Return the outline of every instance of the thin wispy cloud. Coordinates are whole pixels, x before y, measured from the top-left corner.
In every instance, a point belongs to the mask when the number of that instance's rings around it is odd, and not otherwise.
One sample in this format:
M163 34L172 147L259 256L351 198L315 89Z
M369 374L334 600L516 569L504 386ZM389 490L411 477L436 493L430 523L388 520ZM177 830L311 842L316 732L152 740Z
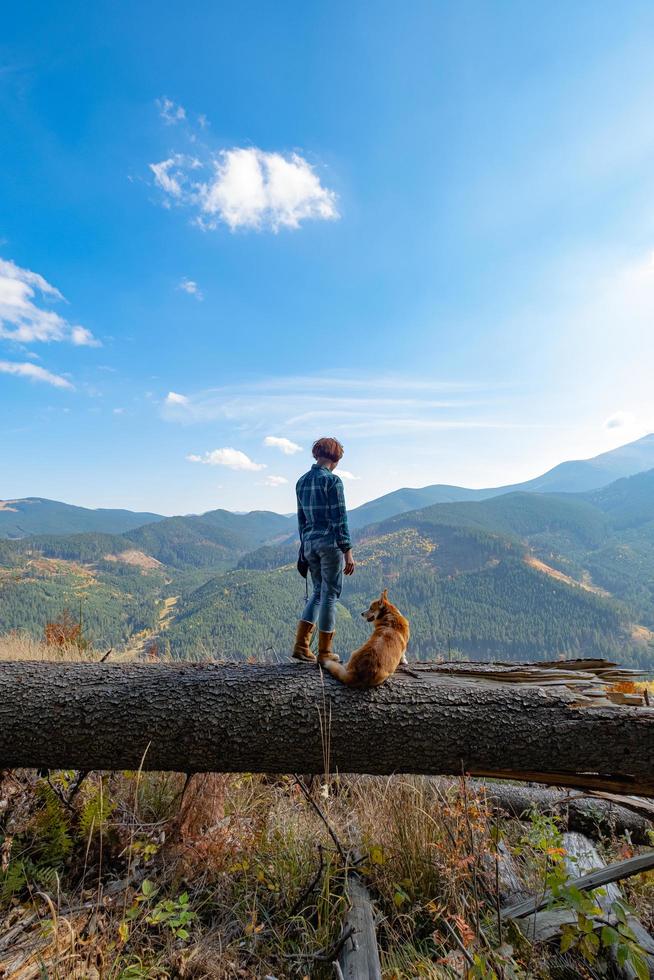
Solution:
M279 487L288 484L288 479L283 476L277 475L268 475L263 482L264 485L272 487Z
M64 302L64 298L60 292L39 274L21 267L10 261L0 259L0 338L22 343L66 341L76 346L101 346L99 342L86 327L71 323L56 312L43 305L50 302Z
M324 385L320 376L307 375L275 378L189 394L181 404L167 397L161 411L165 419L186 424L213 422L224 422L238 427L240 432L262 439L266 447L278 449L290 455L301 450L303 440L309 440L325 433L335 433L347 437L416 434L459 428L497 428L514 427L502 417L493 418L492 409L498 402L497 395L489 389L482 393L474 383L445 389L446 397L439 397L442 383L396 377L392 379L364 378L332 378ZM286 436L263 435L273 427L278 431L287 432Z
M159 115L167 125L173 125L186 120L186 110L180 105L176 104L170 99L164 97L155 101L159 110Z
M33 382L40 382L45 383L57 388L66 389L73 389L73 384L68 380L62 376L53 373L41 367L30 362L13 362L0 360L0 373L3 373L25 378Z
M180 281L177 288L182 291L192 296L198 301L202 301L204 298L203 292L199 287L197 282L188 278L184 277Z
M339 467L337 471L341 478L350 481L355 481L360 480L360 477L354 475L351 471L343 469Z
M184 170L181 169L186 158L181 156L177 157L172 157L158 163L149 165L150 169L154 175L156 184L167 194L171 197L176 198L182 198L182 182L185 178Z
M194 454L190 454L186 457L189 462L213 466L220 466L239 471L259 471L266 468L266 464L256 463L245 453L231 447L225 447L206 452L202 455Z
M428 392L434 395L457 395L464 393L494 391L506 386L497 382L457 381L416 377L412 375L384 374L375 374L374 378L368 375L354 375L348 371L343 373L301 375L291 379L287 376L266 379L259 384L269 387L285 387L290 380L297 380L304 386L311 385L312 389L351 390L382 391L391 390L396 393L421 392Z
M266 436L264 440L264 444L265 446L279 449L284 455L293 455L302 451L302 447L298 444L289 439L284 437Z
M156 184L165 196L164 201L169 207L173 204L188 208L197 224L206 229L213 229L225 224L232 232L240 229L277 232L282 228L297 229L306 220L334 220L339 217L335 192L325 187L313 166L297 152L285 153L267 151L254 147L233 147L206 154L203 160L178 153L166 159L149 165Z

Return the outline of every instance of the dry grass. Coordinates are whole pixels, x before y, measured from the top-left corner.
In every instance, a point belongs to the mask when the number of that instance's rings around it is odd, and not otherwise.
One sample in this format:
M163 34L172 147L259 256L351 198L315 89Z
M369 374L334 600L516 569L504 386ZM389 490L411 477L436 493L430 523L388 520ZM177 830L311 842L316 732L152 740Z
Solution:
M86 779L69 809L59 800L70 796L75 774L56 774L47 782L26 771L8 775L0 786L0 796L7 801L0 836L4 835L4 877L0 872L0 906L6 912L5 929L20 927L10 954L0 946L0 966L27 956L24 968L36 961L33 946L53 977L86 976L96 969L102 977L182 976L223 977L331 977L331 969L312 957L336 941L345 910L342 862L322 819L308 803L292 777L269 778L250 775L222 777L219 801L197 798L197 812L184 820L196 829L180 841L174 831L184 777L172 774L94 774ZM445 795L426 779L353 778L332 780L329 788L314 786L315 797L344 847L362 852L362 866L381 913L380 939L387 978L445 975L437 963L452 950L439 925L444 914L464 933L483 918L492 933L492 906L483 890L481 859L489 844L486 809L479 801L465 800L455 788ZM188 936L179 938L169 926L151 921L155 909L164 899L176 907L186 891L189 897ZM89 944L84 923L94 916L95 941ZM143 880L154 882L155 895L144 895Z
M183 811L181 836L178 816L185 779L181 774L147 773L92 774L85 780L68 809L59 799L69 798L77 774L57 773L48 782L31 772L15 772L0 781L0 846L3 869L0 873L0 968L13 964L15 980L40 979L36 963L44 963L49 977L139 978L331 977L332 968L313 957L337 941L345 910L344 866L321 817L308 803L293 778L240 775L212 777ZM490 972L478 976L551 977L547 948L534 949L509 928L499 935L493 870L496 827L483 797L476 796L467 783L443 785L427 778L334 777L328 786L313 785L312 794L345 849L362 856L360 867L379 911L378 932L385 980L462 976L461 957L447 930L453 928L470 952L479 956ZM641 880L631 890L631 899L651 904L651 883ZM499 826L505 841L518 841L525 829L514 821ZM188 920L177 935L173 921L186 910ZM15 930L10 950L2 947L6 930Z
M647 694L654 693L654 680L646 681L622 681L611 684L611 690L628 694L639 694L643 695L643 692L647 692Z
M0 637L0 661L5 660L17 661L22 660L67 661L73 661L77 660L90 661L98 660L100 655L91 649L81 651L75 643L62 646L49 645L42 641L37 640L25 631L13 631Z

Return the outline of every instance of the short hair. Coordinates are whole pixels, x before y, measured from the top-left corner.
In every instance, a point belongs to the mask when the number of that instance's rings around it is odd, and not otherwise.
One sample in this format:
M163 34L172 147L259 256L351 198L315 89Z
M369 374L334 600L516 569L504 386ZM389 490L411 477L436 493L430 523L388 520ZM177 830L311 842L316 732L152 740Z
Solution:
M341 443L334 438L328 437L324 437L315 441L312 447L312 454L315 459L325 458L338 463L344 454L344 449Z

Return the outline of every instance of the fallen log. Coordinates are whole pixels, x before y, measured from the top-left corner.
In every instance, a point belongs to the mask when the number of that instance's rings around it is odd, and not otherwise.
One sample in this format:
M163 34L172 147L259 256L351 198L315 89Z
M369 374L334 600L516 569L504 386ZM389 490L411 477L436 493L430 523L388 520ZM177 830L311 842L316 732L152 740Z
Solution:
M483 857L483 862L486 872L489 895L495 890L497 899L501 905L523 901L531 897L523 878L510 850L501 838L497 843L497 849L494 855L486 853Z
M562 838L566 853L565 863L570 883L577 880L580 875L589 876L595 871L606 869L606 865L589 839L579 833L565 833ZM577 913L572 906L561 908L545 909L516 921L520 928L531 941L546 941L552 939L560 933L563 927L577 923ZM616 903L624 903L624 898L615 881L609 881L593 895L601 914L595 928L599 928L607 922L616 925L617 921L613 910ZM651 936L635 916L627 914L626 922L639 946L650 977L654 979L654 942ZM615 946L605 950L612 962L615 975L630 980L637 980L637 974L630 962L621 964L617 956Z
M654 828L654 811L649 819L627 807L628 799L623 797L604 798L579 794L538 786L517 785L513 783L473 780L470 785L472 792L482 792L493 807L519 819L527 817L532 810L544 813L556 813L564 816L564 823L570 831L577 831L595 839L600 835L611 836L627 834L634 844L650 844L649 834ZM643 804L633 800L634 806Z
M367 889L356 873L350 873L347 877L346 892L349 903L349 908L344 921L344 931L351 930L351 935L343 945L338 960L344 980L381 980L382 975L376 935L375 920L370 896Z
M654 821L654 803L646 799L633 796L626 796L599 791L595 791L591 797L608 801L628 810L650 821Z
M615 686L622 682L632 682L642 678L643 672L600 659L574 659L570 660L542 661L534 663L469 662L465 661L433 662L420 662L412 664L411 671L406 667L399 668L415 677L428 672L449 675L451 683L462 682L472 679L479 684L508 685L566 686L582 695L587 702L594 699L597 704L608 703L642 705L647 703L646 692L636 691L626 694Z
M0 768L131 769L232 772L236 771L321 773L326 772L456 774L462 772L591 788L654 797L654 708L600 704L565 686L488 684L428 671L417 677L396 675L378 689L358 691L347 688L311 665L78 663L0 662Z
M578 890L591 891L646 871L654 869L654 850L649 852L624 860L608 866L603 865L598 869L569 880L568 885L574 885ZM504 908L501 913L503 918L522 918L546 907L552 899L552 895L548 890L537 897L533 897Z
M577 833L564 833L563 842L566 852L565 862L570 878L575 878L581 873L589 873L596 869L602 869L606 866L593 844L584 835ZM626 922L642 951L650 978L654 978L654 939L634 915L627 913ZM606 918L615 925L616 921L613 911L615 903L626 903L623 895L616 882L611 882L595 893L594 897ZM620 965L615 948L611 946L609 953L616 974L623 976L628 980L637 980L637 974L630 962Z

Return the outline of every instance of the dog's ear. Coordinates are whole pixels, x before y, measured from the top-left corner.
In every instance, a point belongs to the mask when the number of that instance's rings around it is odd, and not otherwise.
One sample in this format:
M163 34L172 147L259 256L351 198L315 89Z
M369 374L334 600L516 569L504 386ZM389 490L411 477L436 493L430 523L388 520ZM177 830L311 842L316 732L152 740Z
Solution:
M379 600L381 605L385 605L386 604L388 600L387 589L384 589Z

